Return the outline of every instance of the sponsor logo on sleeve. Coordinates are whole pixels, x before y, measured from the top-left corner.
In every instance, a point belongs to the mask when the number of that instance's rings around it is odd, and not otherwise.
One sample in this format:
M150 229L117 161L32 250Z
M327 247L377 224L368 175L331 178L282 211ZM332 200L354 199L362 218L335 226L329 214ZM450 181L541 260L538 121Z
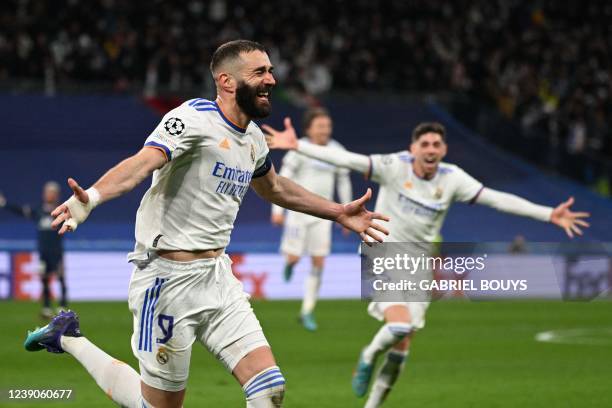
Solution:
M154 135L154 139L156 139L165 145L173 150L177 147L177 142L163 133L162 132L158 132Z

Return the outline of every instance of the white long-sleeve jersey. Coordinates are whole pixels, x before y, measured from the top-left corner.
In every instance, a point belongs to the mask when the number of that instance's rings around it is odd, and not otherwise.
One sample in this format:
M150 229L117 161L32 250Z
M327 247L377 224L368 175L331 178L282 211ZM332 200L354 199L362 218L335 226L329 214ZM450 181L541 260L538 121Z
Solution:
M352 188L348 169L335 166L320 160L299 154L294 151L290 151L284 156L279 174L290 179L308 190L329 200L333 200L334 196L334 191L336 188L340 202L344 203L352 201ZM314 222L321 219L305 214L288 211L293 221L301 221L305 223ZM344 150L343 146L335 140L330 140L326 147L337 150ZM281 206L272 205L272 214L282 214L284 210ZM310 143L306 138L302 138L301 143Z
M483 204L511 214L530 217L545 222L549 221L553 208L535 204L515 195L487 188L459 167L442 161L435 176L431 179L422 179L415 174L412 167L414 158L407 150L390 154L376 154L368 156L345 151L339 153L325 147L312 145L299 141L297 151L310 157L315 157L330 163L364 173L380 185L375 211L389 216L391 220L386 226L391 233L385 238L385 242L433 242L439 234L448 211L453 202L457 201Z

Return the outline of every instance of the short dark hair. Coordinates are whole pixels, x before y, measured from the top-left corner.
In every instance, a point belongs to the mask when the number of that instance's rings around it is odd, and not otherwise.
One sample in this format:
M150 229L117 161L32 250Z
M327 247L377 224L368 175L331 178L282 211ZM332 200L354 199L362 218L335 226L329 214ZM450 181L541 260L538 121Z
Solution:
M254 51L258 51L267 52L264 46L256 42L248 40L239 39L222 44L216 49L212 56L210 67L211 72L214 74L219 67L226 61L230 59L234 59L239 57L241 53L246 53Z
M316 108L311 108L306 111L303 116L302 123L304 133L311 125L315 118L323 116L331 117L327 109L320 107L314 107Z
M446 143L446 132L445 127L441 124L437 122L424 122L417 125L414 129L412 133L412 143L416 142L423 134L430 133L435 133L440 135L442 140Z

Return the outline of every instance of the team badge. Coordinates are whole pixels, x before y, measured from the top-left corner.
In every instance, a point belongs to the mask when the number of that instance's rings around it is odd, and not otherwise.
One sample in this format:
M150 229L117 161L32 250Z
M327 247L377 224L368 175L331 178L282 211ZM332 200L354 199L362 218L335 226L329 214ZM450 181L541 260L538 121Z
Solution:
M253 144L251 144L251 159L254 164L255 162L255 150Z
M185 130L185 126L181 119L177 118L169 118L164 124L164 128L167 133L172 136L178 136L182 134Z
M169 356L164 347L159 347L156 357L157 362L162 365L166 364L169 360Z
M437 187L434 194L434 198L439 199L442 197L443 191L440 187Z

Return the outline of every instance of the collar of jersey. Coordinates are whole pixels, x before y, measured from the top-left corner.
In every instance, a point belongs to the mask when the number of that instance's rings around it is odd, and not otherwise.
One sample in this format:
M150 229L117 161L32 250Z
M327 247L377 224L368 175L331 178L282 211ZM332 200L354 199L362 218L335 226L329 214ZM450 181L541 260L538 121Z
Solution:
M242 134L246 133L247 128L244 128L239 126L234 123L228 118L226 117L221 108L215 100L213 103L217 110L220 116L226 123L228 125L234 130Z
M414 163L415 159L414 157L410 157L410 160L412 173L416 178L425 182L430 182L432 181L438 176L440 168L438 167L434 176L430 179L426 179L422 177L418 176L414 170Z
M414 168L412 168L412 174L418 179L424 182L432 182L438 176L439 172L439 168L437 169L435 174L432 178L428 179L427 179L416 174L416 173L414 170Z

